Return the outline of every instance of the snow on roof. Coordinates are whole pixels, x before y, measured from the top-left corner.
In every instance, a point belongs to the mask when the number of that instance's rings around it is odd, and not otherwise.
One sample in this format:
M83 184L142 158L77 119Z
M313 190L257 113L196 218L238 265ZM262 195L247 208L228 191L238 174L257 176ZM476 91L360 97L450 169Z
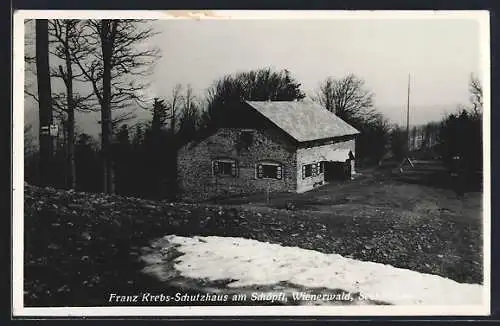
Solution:
M359 134L359 131L325 108L315 102L307 100L301 100L299 101L246 101L246 103L263 115L296 140L300 142L337 137Z

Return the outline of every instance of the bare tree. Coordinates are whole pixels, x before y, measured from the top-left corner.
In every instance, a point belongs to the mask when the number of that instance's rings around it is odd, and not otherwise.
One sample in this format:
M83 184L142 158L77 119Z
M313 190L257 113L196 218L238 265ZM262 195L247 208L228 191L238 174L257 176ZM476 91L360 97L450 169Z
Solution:
M373 107L373 93L366 89L364 80L361 79L352 74L339 79L329 77L321 83L316 98L321 104L341 118L352 123L359 121L365 121L375 119L376 112Z
M75 110L89 111L95 106L91 101L92 92L83 97L78 93L74 91L74 83L78 81L83 75L82 71L77 71L74 66L75 58L81 59L85 55L85 51L74 41L82 36L83 30L80 20L71 19L67 20L55 20L49 21L49 30L53 40L52 54L64 63L64 65L60 64L55 68L52 69L51 76L62 79L66 90L53 95L54 106L60 111L64 113L61 120L63 128L64 142L67 146L67 180L69 188L76 188L75 147Z
M193 107L195 100L195 98L192 86L191 85L187 85L185 94L183 98L184 106L183 111L190 111Z
M170 112L169 118L167 119L170 119L170 130L173 136L176 132L177 122L179 106L181 104L182 100L182 85L180 84L176 84L172 90L170 97L167 101L167 108Z
M390 126L387 120L374 106L374 94L366 88L364 80L352 74L350 74L342 78L338 78L329 77L322 82L313 99L319 102L330 111L334 113L342 119L357 128L361 133L356 140L358 161L375 162L380 164L381 161L388 149Z
M477 116L481 114L483 109L483 91L481 83L479 79L473 74L471 74L470 80L469 84L470 100L472 104L472 110L475 116Z
M55 87L51 87L51 102L53 111L52 122L54 124L58 123L62 129L61 133L67 160L66 177L68 187L75 188L76 184L75 161L75 130L76 126L75 115L75 110L87 112L92 110L96 104L92 99L92 93L82 96L79 92L74 90L74 88L81 90L85 88L81 83L82 73L75 68L73 57L81 57L85 54L74 40L81 36L82 30L79 20L70 19L68 20L48 20L49 46L49 52L51 56L50 77L54 82L54 79L59 79L63 82L64 88L57 87L58 84L56 80ZM26 70L37 76L37 72L32 68L32 64L36 61L36 56L30 56L28 50L25 54ZM23 92L39 103L39 97L37 92L32 91L33 85L27 84ZM27 49L31 46L32 40L27 38ZM79 81L79 85L75 86Z
M177 135L179 140L177 145L181 146L194 138L198 126L200 121L200 117L199 106L196 98L192 88L189 84L186 89L185 94L183 97L183 104L182 111L179 118L179 129Z
M103 168L103 191L107 193L113 193L113 181L111 147L113 127L131 117L131 112L125 112L113 119L112 110L131 108L132 104L144 107L146 100L143 92L149 85L140 77L148 75L151 71L152 65L158 56L158 50L146 47L143 43L149 39L155 34L150 26L145 21L137 20L114 20L105 19L83 21L85 33L74 40L85 52L85 56L73 58L83 73L84 79L91 83L93 92L101 108L101 149Z

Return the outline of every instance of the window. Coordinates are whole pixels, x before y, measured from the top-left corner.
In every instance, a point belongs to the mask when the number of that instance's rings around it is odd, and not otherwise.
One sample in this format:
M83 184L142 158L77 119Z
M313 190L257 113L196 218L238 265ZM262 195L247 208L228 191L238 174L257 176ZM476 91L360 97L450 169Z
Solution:
M316 162L318 163L307 164L302 166L302 177L303 179L314 176L317 176L323 173L324 173L324 162Z
M227 176L231 176L235 177L238 176L238 166L236 161L231 159L221 159L217 160L213 160L213 173L214 175Z
M278 163L267 162L263 162L256 165L256 174L257 178L262 179L274 179L281 180L283 176L282 165Z

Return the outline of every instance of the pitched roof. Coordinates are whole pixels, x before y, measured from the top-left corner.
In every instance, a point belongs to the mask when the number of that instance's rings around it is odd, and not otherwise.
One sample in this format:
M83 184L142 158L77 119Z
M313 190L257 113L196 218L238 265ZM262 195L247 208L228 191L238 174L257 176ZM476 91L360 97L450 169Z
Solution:
M246 101L246 103L263 115L296 140L300 142L329 138L358 134L359 131L325 108L315 102L304 100L298 101Z

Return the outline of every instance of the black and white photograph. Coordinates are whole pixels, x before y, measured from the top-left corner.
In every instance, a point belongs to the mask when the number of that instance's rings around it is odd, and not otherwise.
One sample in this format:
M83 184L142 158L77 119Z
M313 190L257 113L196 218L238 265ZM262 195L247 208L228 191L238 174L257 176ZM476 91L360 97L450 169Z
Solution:
M490 315L490 65L489 12L477 11L204 11L19 11L14 14L13 207L13 316L267 316Z

